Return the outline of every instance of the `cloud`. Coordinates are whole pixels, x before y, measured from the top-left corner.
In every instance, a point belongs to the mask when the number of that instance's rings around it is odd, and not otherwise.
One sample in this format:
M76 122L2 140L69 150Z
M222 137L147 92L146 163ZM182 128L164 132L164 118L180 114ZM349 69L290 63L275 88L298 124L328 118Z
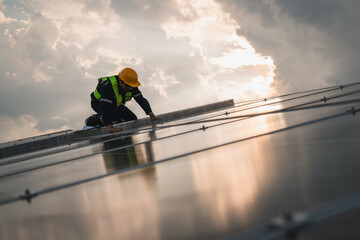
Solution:
M106 0L57 1L53 0L30 0L18 2L16 7L10 2L0 2L0 51L3 61L0 67L0 114L7 117L15 124L23 124L22 116L29 116L33 124L27 126L34 128L34 133L67 128L77 129L82 127L84 119L92 113L89 94L95 89L97 78L117 73L125 66L136 68L142 85L140 90L149 101L155 113L163 113L229 98L246 99L275 94L275 90L282 92L314 88L336 83L359 80L358 62L359 42L358 16L359 3L353 0L344 2L332 0L299 1L267 0L252 1L176 0L169 1L153 0L116 1ZM129 105L140 117L144 117L143 111L133 106Z
M142 56L126 46L131 46L132 34L127 28L120 16L115 11L108 0L98 1L55 1L32 0L23 2L24 6L16 7L10 4L1 8L4 12L0 11L2 19L0 26L0 51L3 59L7 59L0 66L0 79L2 87L0 91L0 113L12 120L12 124L25 124L21 116L28 116L36 120L36 124L26 125L34 128L33 134L59 129L70 128L77 129L83 127L83 120L93 112L90 106L90 94L95 88L98 77L114 74L119 71L125 66L138 66L143 64ZM6 12L15 16L27 16L27 20L11 21L5 16ZM6 141L9 135L2 135L0 141ZM26 15L15 11L23 9L27 10ZM15 127L10 129L17 131ZM17 133L16 137L22 135ZM1 131L4 126L0 126Z
M0 12L0 24L7 23L16 22L17 20L13 18L9 17L7 17L2 13L4 12Z
M236 22L227 14L222 10L220 5L214 1L210 0L204 1L175 1L181 14L172 18L163 24L162 27L166 33L168 38L178 38L183 37L189 39L192 46L198 49L203 57L206 53L206 44L219 43L227 40L234 32L234 31L238 26Z
M197 77L201 83L201 87L206 90L208 95L202 99L219 99L255 97L272 93L273 72L275 68L273 60L269 57L256 52L247 39L236 34L236 31L239 27L238 23L225 11L220 4L211 0L207 1L176 1L180 12L181 16L174 17L162 25L164 30L169 38L185 38L189 40L195 51L199 51L203 60L197 72ZM262 70L267 69L261 73L251 78L247 77L248 73L243 70L249 66L253 66ZM249 85L258 85L259 79L264 83L261 91L257 91L257 87L249 87Z
M334 19L333 16L337 15L337 6L334 4L335 2L321 0L311 1L306 0L300 2L296 1L276 0L273 2L280 6L280 13L289 17L297 20L297 22L302 22L307 23L313 25L324 26L328 26L332 24Z
M56 116L50 119L39 119L34 127L35 128L42 132L49 132L59 129L59 126L62 126L61 129L64 130L66 129L68 124L67 120L63 117Z
M179 84L179 80L178 82L174 76L172 76L166 75L165 71L162 69L157 68L150 76L148 86L151 88L153 88L159 92L162 97L168 98L168 93L167 95L166 89L172 86L173 85Z
M17 22L5 21L0 25L0 51L6 62L0 66L0 79L2 86L7 86L0 89L0 113L6 115L16 123L23 123L15 120L25 115L37 120L33 126L36 131L46 131L50 129L81 128L86 117L92 113L89 94L96 88L96 78L116 73L126 66L136 68L142 83L141 91L150 102L155 112L166 112L232 97L246 97L269 93L273 76L274 66L270 58L256 51L246 39L239 36L236 31L239 25L218 3L212 0L202 1L152 1L138 0L134 1L86 0L80 1L28 0L15 7L8 2L2 15L16 16ZM257 88L251 87L260 82L266 88L256 93ZM142 112L135 110L139 117L144 116ZM27 90L19 93L19 89Z
M14 119L2 114L0 114L0 120L2 124L1 131L2 129L1 139L0 137L1 142L16 140L20 138L24 138L29 137L36 135L39 135L41 132L35 128L37 121L33 116L29 115L23 115L18 118Z
M358 27L360 3L356 1L339 1L307 0L303 1L267 0L256 1L246 0L241 2L229 0L220 2L224 7L239 24L238 34L243 35L252 43L255 49L271 57L276 65L276 79L275 83L279 91L283 92L314 88L358 81L360 74L358 70L360 43L360 31Z
M68 130L65 123L65 120L59 117L56 117L50 121L46 121L44 124L48 126L43 129L39 129L38 126L41 120L35 118L34 116L26 114L20 116L16 118L11 118L8 116L0 113L0 120L2 124L2 133L0 138L0 142L12 141L18 139L30 137L43 134L51 133L57 131ZM59 128L58 125L62 125L64 127Z

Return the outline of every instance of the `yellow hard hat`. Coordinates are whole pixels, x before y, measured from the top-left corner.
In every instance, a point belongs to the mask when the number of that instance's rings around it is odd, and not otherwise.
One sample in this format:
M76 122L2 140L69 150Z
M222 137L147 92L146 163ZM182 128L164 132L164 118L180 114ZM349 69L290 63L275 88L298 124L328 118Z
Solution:
M138 76L136 72L136 71L131 68L126 67L118 74L119 78L128 85L132 87L136 87L140 86L140 82L138 80Z

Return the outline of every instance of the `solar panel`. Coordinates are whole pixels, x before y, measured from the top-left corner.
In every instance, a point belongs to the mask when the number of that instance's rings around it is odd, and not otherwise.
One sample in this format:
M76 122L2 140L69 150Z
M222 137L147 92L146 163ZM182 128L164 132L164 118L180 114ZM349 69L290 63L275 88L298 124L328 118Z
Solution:
M327 239L336 239L340 236L359 236L356 226L360 202L359 150L360 136L359 114L360 104L360 85L356 83L234 103L233 107L151 126L141 126L116 134L87 135L68 145L59 146L1 159L0 178L0 239L16 239L25 236L30 239L249 239L286 239L289 235L299 235L308 239L317 239L321 236Z

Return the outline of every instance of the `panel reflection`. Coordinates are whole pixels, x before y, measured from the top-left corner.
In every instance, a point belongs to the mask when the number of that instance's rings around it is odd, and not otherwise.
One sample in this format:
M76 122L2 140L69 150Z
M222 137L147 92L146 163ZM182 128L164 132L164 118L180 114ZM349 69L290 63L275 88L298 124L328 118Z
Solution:
M134 146L134 140L132 136L129 136L122 139L112 141L104 142L103 145L103 149L104 153L102 155L107 172L111 172L123 169L137 165L152 162L154 161L154 152L152 144L152 141L147 141L142 144ZM148 134L151 140L156 140L156 135L155 131L150 131ZM112 150L112 151L107 152L107 150ZM113 149L118 149L114 151Z
M2 206L0 218L0 239L38 239L42 238L51 239L216 239L246 231L262 224L266 224L269 219L282 212L291 209L305 209L346 194L359 191L359 132L358 115L334 119L270 134L265 134L296 124L309 121L316 117L340 112L344 109L330 108L326 110L315 110L262 116L217 126L204 131L194 132L160 140L158 136L166 136L190 129L186 126L149 132L147 136L129 136L120 140L116 139L95 145L101 147L102 154L93 156L22 175L23 179L18 178L9 178L2 182L10 189L17 185L21 187L23 182L30 182L34 185L45 182L40 189L50 186L56 186L57 182L69 182L90 176L105 176L83 184L42 195L34 199L30 205L22 202ZM110 176L106 174L139 165L156 162L168 158L172 160Z

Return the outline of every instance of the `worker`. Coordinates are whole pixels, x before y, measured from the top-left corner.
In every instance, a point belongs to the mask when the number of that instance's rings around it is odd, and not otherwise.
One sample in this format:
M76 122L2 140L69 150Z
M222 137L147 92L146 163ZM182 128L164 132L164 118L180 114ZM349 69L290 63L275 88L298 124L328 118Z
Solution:
M144 98L138 87L140 84L136 71L131 68L125 67L119 74L114 76L104 77L98 79L98 84L94 92L91 93L91 106L96 113L85 120L85 126L106 126L109 132L117 132L122 130L120 128L113 126L113 124L127 121L136 120L137 116L129 109L124 104L134 98L136 101L150 118L153 121L162 119L154 114L147 99Z

